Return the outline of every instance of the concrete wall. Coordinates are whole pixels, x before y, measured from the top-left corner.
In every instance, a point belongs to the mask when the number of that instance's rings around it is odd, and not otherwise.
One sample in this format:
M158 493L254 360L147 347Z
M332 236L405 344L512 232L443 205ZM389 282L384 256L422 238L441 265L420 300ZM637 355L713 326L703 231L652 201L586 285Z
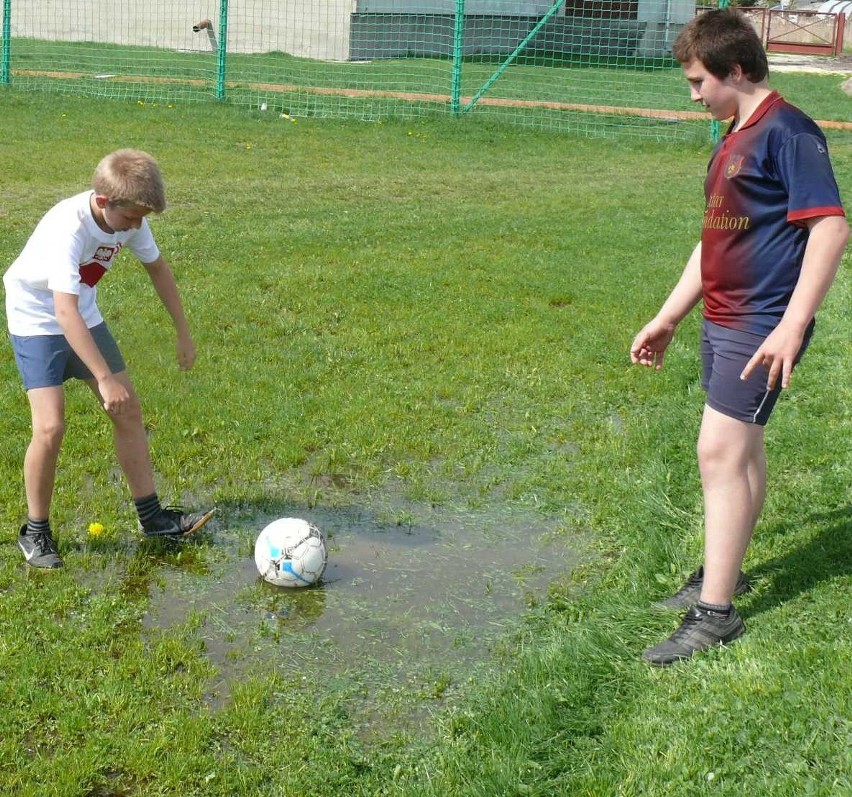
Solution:
M432 14L454 15L456 11L456 0L356 0L356 13L411 14L423 15ZM542 16L549 11L552 3L548 0L465 0L465 13L470 15L509 16ZM564 3L557 13L564 15Z
M573 0L568 10L563 2L547 29L552 40L548 45L551 51L580 54L596 51L595 33L588 30L590 25L596 26L599 33L598 52L602 54L636 54L648 57L669 56L673 40L695 13L695 0L637 0L629 3L622 0ZM353 31L350 49L353 58L366 58L368 52L407 52L402 39L410 34L408 51L446 54L443 16L454 15L456 8L456 0L356 0L356 13L353 17ZM491 34L492 50L482 49L489 46L478 32L489 24L484 21L518 17L539 18L551 9L552 0L465 0L465 11L472 19L480 15L484 20L466 22L465 37L473 42L464 52L505 52L509 42L509 53L520 39L497 32ZM378 25L379 16L361 18L362 14L384 15L388 25L384 31L369 32L369 25ZM432 17L441 31L429 36L423 20ZM637 44L633 35L636 22L640 23L641 37ZM557 28L566 34L564 41L558 41ZM626 42L616 45L617 37L623 33ZM410 21L404 22L404 15L413 15ZM492 22L498 29L501 23ZM619 26L626 27L620 34Z
M216 49L220 29L218 0L59 0L49 3L44 0L12 0L12 36L64 41L81 41L152 47L191 52L209 52ZM228 52L251 53L278 51L297 56L323 60L346 60L349 49L349 15L354 9L354 0L229 0L228 31ZM193 32L193 25L207 18L213 23L211 29Z
M350 39L350 60L361 60L413 56L419 57L452 56L454 46L454 16L449 14L356 14L352 15ZM554 17L540 29L529 43L530 52L535 51L566 55L629 56L635 53L645 24L629 20L610 20ZM534 17L502 17L479 15L465 18L463 37L463 55L509 55L539 21Z
M229 53L283 52L296 56L321 60L365 59L410 54L449 55L453 46L446 43L446 19L455 14L455 0L230 0L227 32ZM216 52L220 34L219 0L53 0L12 0L12 36L53 40L98 42L196 52ZM595 18L586 15L575 1L570 18L565 16L564 4L533 43L554 52L613 54L667 55L673 38L695 11L694 0L638 0L635 20L597 13ZM551 5L550 0L466 0L466 52L510 52ZM210 20L211 26L195 32L193 27L203 20ZM433 18L432 33L424 32L424 19ZM497 34L484 29L498 20Z
M642 39L637 50L639 55L657 57L670 55L672 43L683 28L696 13L696 0L639 0L637 19L646 23Z

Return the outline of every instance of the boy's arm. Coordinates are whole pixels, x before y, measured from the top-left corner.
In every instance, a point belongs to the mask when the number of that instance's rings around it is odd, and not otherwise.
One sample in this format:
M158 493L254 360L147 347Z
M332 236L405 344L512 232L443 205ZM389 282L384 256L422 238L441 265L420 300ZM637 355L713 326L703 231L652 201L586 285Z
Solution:
M130 397L128 391L112 374L78 309L78 295L53 291L54 305L57 320L69 344L92 374L96 382L105 410L111 413L120 413L123 407Z
M177 286L170 268L162 256L155 261L143 264L160 299L173 321L177 334L177 357L179 366L183 371L192 368L196 357L196 351L184 312Z
M638 333L630 349L632 363L661 369L665 351L673 337L677 326L699 302L702 296L701 267L701 243L699 242L693 251L678 282L654 318Z
M806 221L809 232L800 275L788 306L779 324L758 349L745 367L740 378L746 380L759 364L768 369L767 389L773 390L780 376L782 388L788 388L797 355L801 347L805 332L833 282L849 237L849 228L844 216L824 216Z

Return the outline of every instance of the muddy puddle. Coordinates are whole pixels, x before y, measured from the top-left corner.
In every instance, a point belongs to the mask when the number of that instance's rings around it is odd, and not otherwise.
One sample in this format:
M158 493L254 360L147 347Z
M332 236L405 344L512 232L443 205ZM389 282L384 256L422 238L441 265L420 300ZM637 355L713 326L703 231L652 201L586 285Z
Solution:
M383 722L393 711L410 724L413 704L444 699L476 673L495 665L495 646L523 621L524 611L545 596L549 583L565 579L582 554L582 540L561 521L544 519L532 512L461 512L427 509L407 513L401 524L366 510L281 507L273 513L221 513L210 531L196 542L192 565L162 564L147 584L149 607L143 623L147 629L168 629L196 617L206 653L218 673L207 689L211 707L226 705L233 684L273 670L286 678L308 677L332 683L361 696L365 726L380 705ZM306 518L323 530L329 546L329 564L321 585L296 590L272 586L258 577L253 558L254 539L267 522L285 516Z

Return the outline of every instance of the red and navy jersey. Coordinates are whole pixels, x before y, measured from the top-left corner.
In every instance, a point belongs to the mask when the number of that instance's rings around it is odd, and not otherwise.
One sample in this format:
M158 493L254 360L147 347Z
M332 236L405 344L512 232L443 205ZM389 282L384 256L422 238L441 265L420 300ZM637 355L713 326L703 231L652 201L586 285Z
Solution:
M705 185L706 206L703 223L701 267L705 318L722 326L768 335L781 320L799 277L808 235L806 220L832 215L845 215L829 158L825 137L814 121L772 91L739 131L729 131L716 147L710 159Z

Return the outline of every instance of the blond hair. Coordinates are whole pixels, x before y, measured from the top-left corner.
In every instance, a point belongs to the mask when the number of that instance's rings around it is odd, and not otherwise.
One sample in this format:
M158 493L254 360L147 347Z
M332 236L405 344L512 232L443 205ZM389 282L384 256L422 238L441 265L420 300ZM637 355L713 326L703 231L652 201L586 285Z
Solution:
M160 214L166 207L164 182L159 167L152 156L143 151L131 149L120 149L109 154L102 159L95 170L92 183L95 192L106 197L110 204L122 206L133 205L145 208Z

